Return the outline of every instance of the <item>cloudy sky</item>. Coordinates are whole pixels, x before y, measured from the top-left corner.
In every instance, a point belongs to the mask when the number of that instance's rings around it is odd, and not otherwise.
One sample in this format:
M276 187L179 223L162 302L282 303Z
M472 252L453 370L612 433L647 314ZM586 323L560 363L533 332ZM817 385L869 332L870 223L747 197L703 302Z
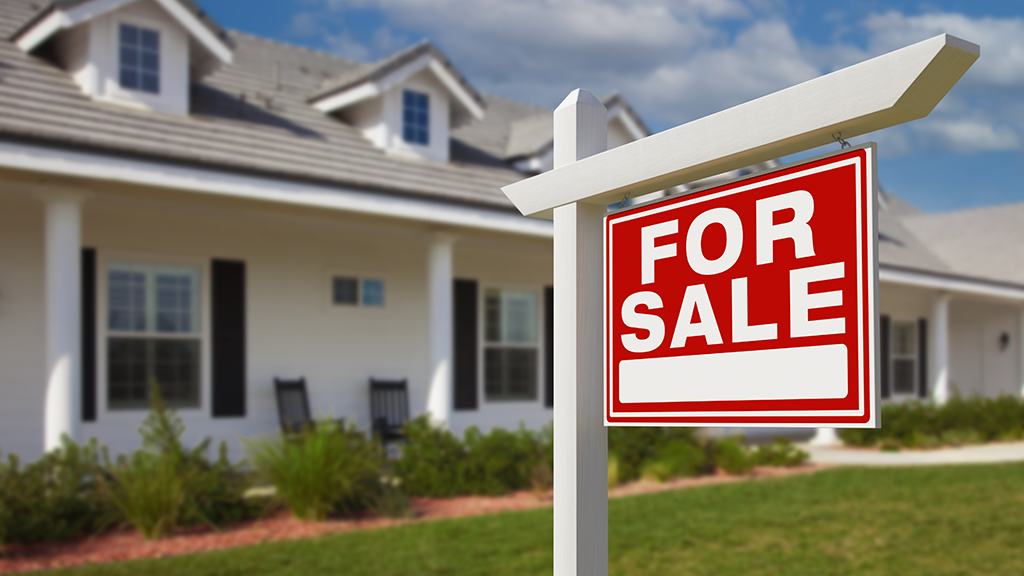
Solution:
M982 45L982 57L928 118L852 140L856 143L873 140L879 143L881 184L927 211L942 211L1024 200L1020 171L1024 166L1024 3L1017 0L938 0L927 2L896 0L861 0L857 2L757 0L262 0L240 11L238 0L199 0L209 13L225 26L370 62L425 38L435 43L479 90L552 108L572 89L583 86L600 96L616 90L628 99L654 131L660 131L944 32Z

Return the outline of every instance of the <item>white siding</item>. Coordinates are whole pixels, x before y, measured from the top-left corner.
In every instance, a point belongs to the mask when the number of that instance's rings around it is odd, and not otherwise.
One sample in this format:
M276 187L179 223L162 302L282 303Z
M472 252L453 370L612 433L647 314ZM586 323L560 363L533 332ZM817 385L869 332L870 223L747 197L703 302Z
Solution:
M28 197L4 193L4 184L0 182L0 450L5 454L14 452L29 460L39 457L43 449L43 403L46 383L45 368L43 233L43 203Z
M964 300L954 297L950 305L951 390L955 390L964 396L979 395L994 397L1003 394L1017 395L1021 389L1018 364L1020 346L1019 307L992 302ZM1009 337L1004 348L1000 341L1004 332Z

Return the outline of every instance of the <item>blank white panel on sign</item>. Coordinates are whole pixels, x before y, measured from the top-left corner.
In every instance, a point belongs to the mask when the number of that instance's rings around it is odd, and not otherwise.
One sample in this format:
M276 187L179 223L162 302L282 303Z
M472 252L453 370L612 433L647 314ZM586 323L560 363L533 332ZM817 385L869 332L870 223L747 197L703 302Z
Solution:
M654 402L806 399L832 399L845 397L848 392L848 350L845 344L831 345L660 358L626 360L619 363L619 401L625 403Z

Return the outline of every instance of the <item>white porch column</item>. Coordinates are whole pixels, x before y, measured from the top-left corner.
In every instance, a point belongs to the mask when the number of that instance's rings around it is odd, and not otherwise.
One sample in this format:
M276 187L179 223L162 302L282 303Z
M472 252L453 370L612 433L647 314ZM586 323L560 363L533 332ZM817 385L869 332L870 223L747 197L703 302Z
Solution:
M554 575L559 576L600 576L608 574L607 432L603 424L603 299L602 220L606 210L604 206L574 203L554 208L554 435ZM607 110L589 91L575 90L561 103L554 113L554 166L558 168L607 149Z
M810 439L809 444L819 446L834 446L842 443L838 436L836 429L832 428L818 428L814 436Z
M453 375L453 331L452 327L453 315L453 286L452 269L454 236L443 233L436 233L429 248L428 261L429 321L429 341L431 377L426 408L433 423L440 426L448 426L453 403L452 381Z
M950 295L943 293L938 296L934 302L932 315L933 365L933 378L931 394L932 400L937 404L944 404L949 398L950 393L949 388L949 309Z
M46 202L45 227L45 272L47 371L44 416L44 450L49 451L60 446L62 434L74 440L80 440L79 434L81 413L81 261L81 204L85 195L68 192L44 192L36 196Z

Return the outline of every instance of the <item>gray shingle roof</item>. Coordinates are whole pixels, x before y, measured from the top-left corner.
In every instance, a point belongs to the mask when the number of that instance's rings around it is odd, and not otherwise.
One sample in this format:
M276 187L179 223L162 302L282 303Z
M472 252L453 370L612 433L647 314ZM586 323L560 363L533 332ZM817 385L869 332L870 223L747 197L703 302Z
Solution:
M428 40L424 40L376 63L359 69L353 69L335 78L325 81L322 87L310 96L309 101L314 102L343 91L366 81L373 81L378 80L412 62L423 55L432 54L437 61L441 62L445 67L478 104L485 105L484 99L469 83L447 58L432 44Z
M922 214L906 217L903 221L905 226L956 272L969 276L1024 285L1024 202L998 206L933 214Z
M34 141L294 179L309 180L413 196L469 203L514 210L499 188L522 177L519 173L494 160L489 143L501 139L499 127L491 120L464 127L453 135L453 161L446 165L390 157L372 145L359 131L314 109L306 101L326 80L368 68L365 64L236 32L227 32L235 45L234 60L192 86L192 115L184 117L133 109L94 101L83 95L66 72L40 56L26 55L9 41L0 41L0 138ZM3 0L0 4L0 38L7 38L40 11L31 0Z
M196 16L199 21L212 33L219 39L231 48L235 47L227 32L215 21L197 4L192 0L176 0L187 10ZM25 22L10 38L15 39L30 28L36 23L56 9L67 10L97 0L55 0L37 12L35 16Z

